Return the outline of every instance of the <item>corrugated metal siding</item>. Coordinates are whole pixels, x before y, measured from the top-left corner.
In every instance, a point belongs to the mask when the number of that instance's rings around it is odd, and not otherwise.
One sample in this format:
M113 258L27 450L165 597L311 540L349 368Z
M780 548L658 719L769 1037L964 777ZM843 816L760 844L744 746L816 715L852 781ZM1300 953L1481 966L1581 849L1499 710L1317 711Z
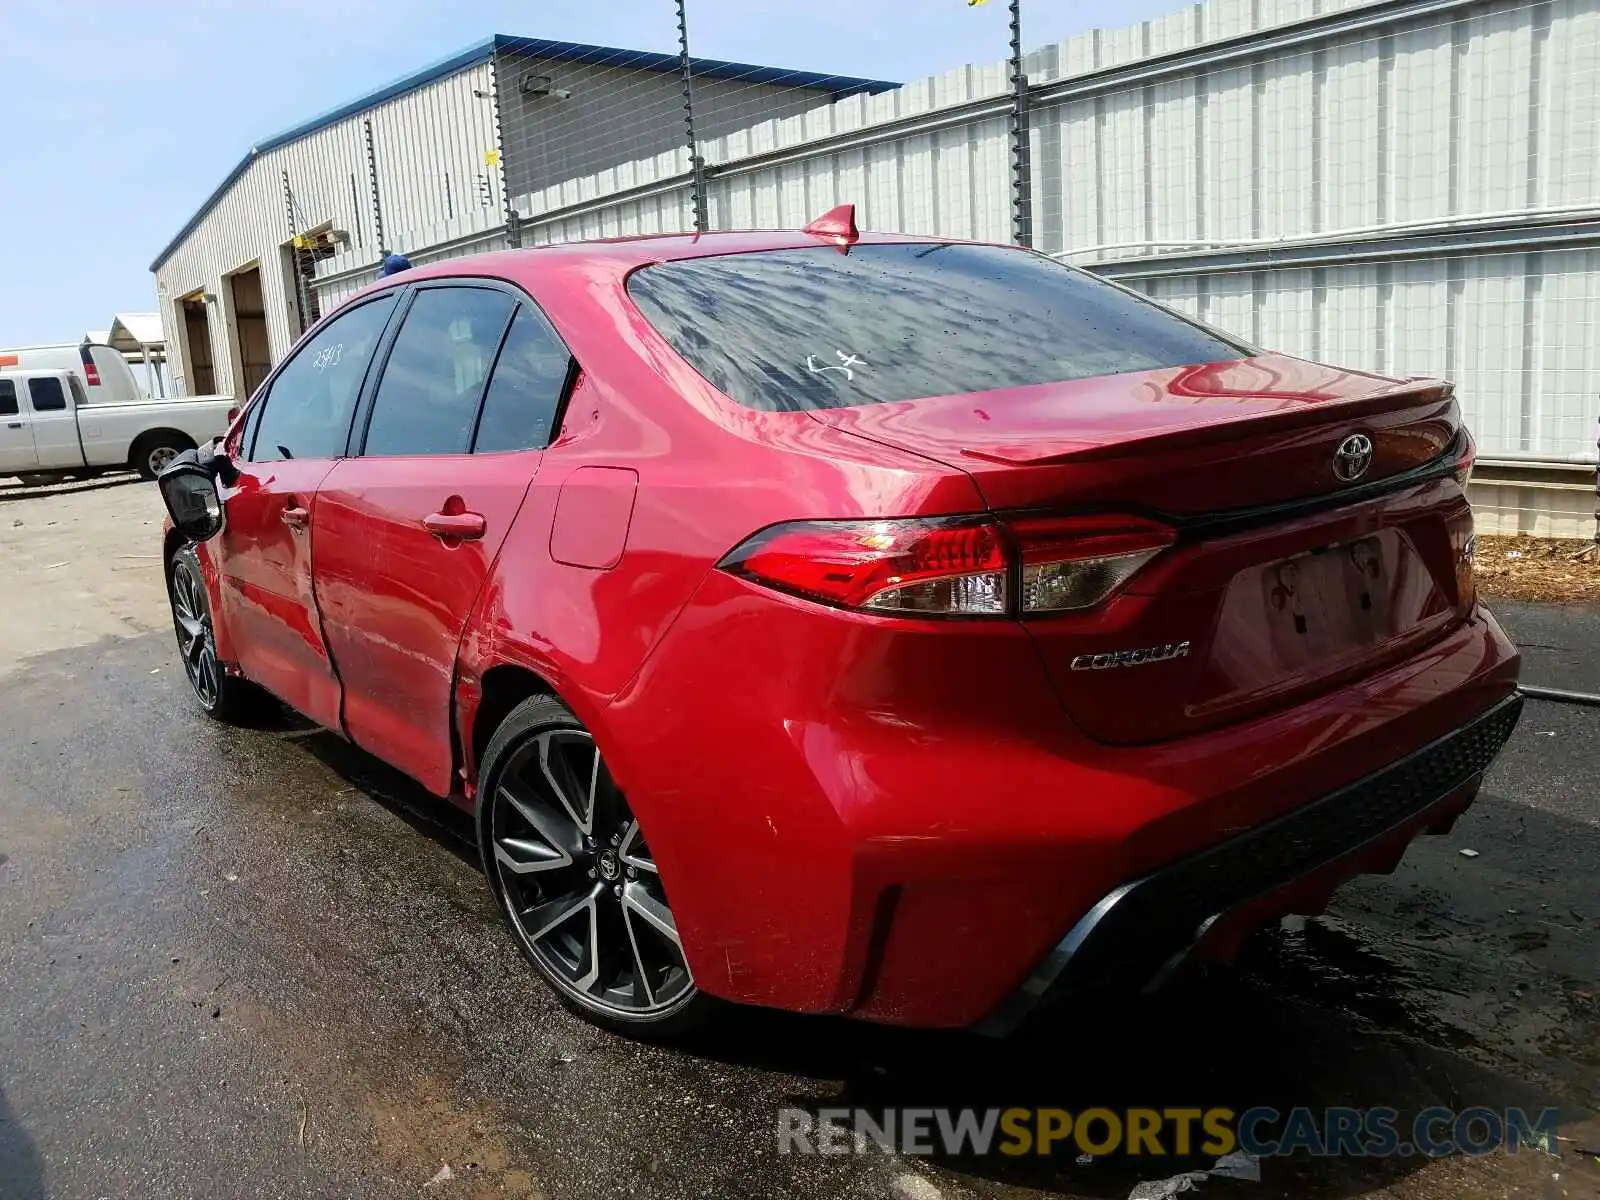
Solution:
M682 83L678 75L605 63L578 63L522 54L496 55L505 168L513 198L561 179L591 174L617 163L652 156L684 143ZM695 119L700 138L714 137L767 118L803 112L831 99L828 91L740 79L700 78L695 83ZM521 80L529 74L549 77L551 88L569 91L569 98L521 93Z
M1423 14L1393 0L1210 0L1127 29L1092 31L1030 54L1035 233L1039 247L1116 276L1182 309L1265 346L1368 370L1453 377L1484 453L1592 459L1600 390L1600 217L1600 0L1541 0L1436 6ZM1007 95L1005 64L966 69L736 132L705 144L713 227L799 226L836 201L854 200L862 227L1009 241L1009 153L1003 104L939 122L941 111ZM689 227L688 157L680 152L617 168L531 196L532 242ZM1591 223L1569 236L1570 248L1498 252L1496 246L1567 217ZM1413 244L1375 249L1371 238L1400 226ZM1325 249L1317 265L1293 266L1293 246ZM1494 219L1506 228L1476 242L1465 227ZM1219 41L1250 35L1237 52ZM1140 77L1120 85L1117 69Z
M221 277L258 261L261 267L269 341L275 362L293 345L294 280L282 253L290 234L281 176L287 169L296 204L297 228L303 231L330 220L351 237L335 256L318 264L318 275L341 278L317 289L324 306L369 280L378 261L362 117L352 117L261 155L155 273L162 318L169 345L179 345L175 301L198 289L218 294L219 303L207 305L219 390L233 391L234 366L224 309L231 302ZM404 251L458 241L503 224L503 203L498 170L484 167L484 151L496 148L491 101L473 93L493 94L491 67L487 62L380 105L371 112L384 230L389 246ZM179 355L172 355L177 388L187 393ZM480 200L478 176L490 174L489 204Z

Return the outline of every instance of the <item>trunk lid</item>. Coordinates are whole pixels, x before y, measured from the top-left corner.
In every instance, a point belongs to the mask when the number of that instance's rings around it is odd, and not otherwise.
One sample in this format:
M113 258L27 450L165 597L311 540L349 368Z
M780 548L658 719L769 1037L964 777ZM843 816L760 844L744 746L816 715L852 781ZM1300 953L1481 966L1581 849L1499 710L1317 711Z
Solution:
M1337 491L1348 485L1333 474L1334 455L1342 439L1358 431L1372 438L1374 456L1360 482L1372 483L1424 464L1444 452L1460 426L1451 386L1436 380L1398 381L1273 354L1249 358L963 395L812 411L812 417L823 423L969 472L993 509L1114 503L1179 515L1250 507Z
M1281 707L1399 661L1469 617L1471 609L1471 515L1462 486L1448 473L1385 489L1382 482L1429 465L1456 445L1461 424L1450 386L1436 381L1396 381L1271 354L1247 359L966 395L813 412L818 421L967 471L993 510L1116 511L1159 516L1179 529L1178 541L1096 609L1026 619L1066 711L1092 737L1117 744L1167 740ZM1371 460L1355 480L1341 477L1335 458L1354 434L1368 439Z

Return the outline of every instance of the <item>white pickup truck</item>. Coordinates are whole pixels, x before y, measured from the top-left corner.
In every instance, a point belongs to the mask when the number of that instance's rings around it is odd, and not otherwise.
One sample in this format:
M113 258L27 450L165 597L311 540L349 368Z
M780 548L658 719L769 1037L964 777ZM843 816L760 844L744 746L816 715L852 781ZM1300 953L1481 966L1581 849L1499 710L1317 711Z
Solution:
M176 455L226 432L234 402L228 398L153 400L88 404L81 379L72 370L0 370L0 477L15 475L26 484L45 482L66 475L87 476L110 470L135 469L144 479L153 479Z

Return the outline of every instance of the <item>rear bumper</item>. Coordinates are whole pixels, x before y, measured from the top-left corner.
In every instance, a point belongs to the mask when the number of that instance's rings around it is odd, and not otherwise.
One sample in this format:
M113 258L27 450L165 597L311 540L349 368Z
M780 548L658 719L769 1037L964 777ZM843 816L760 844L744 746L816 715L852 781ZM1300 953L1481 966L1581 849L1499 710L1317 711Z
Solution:
M1420 775L1421 751L1477 727L1515 694L1518 653L1485 610L1405 661L1272 714L1157 745L1117 747L1088 740L1065 719L1028 635L1020 626L897 622L827 610L715 573L595 729L609 764L648 833L696 981L707 992L741 1002L924 1027L970 1027L995 1017L1021 989L1037 997L1094 975L1114 975L1126 949L1136 987L1195 938L1197 926L1222 910L1266 920L1272 905L1313 912L1342 880L1396 858L1413 836L1469 803L1477 774ZM1083 927L1097 907L1132 883L1142 884ZM1505 737L1483 739L1480 773ZM1193 882L1238 874L1211 891ZM1269 848L1276 857L1258 868L1247 860ZM1150 688L1162 687L1159 665L1147 668ZM1059 948L1082 926L1081 947ZM1235 918L1211 926L1219 937ZM1159 936L1135 939L1146 924Z
M1315 892L1393 859L1415 833L1458 815L1473 799L1482 776L1512 734L1521 712L1523 698L1513 695L1468 724L1345 787L1237 837L1120 886L1101 898L1010 997L979 1024L979 1032L1000 1035L1010 1032L1037 1007L1086 988L1106 986L1155 987L1226 925L1231 914L1250 909L1254 926L1272 912L1274 898L1290 909L1297 885ZM1395 834L1406 835L1396 848Z

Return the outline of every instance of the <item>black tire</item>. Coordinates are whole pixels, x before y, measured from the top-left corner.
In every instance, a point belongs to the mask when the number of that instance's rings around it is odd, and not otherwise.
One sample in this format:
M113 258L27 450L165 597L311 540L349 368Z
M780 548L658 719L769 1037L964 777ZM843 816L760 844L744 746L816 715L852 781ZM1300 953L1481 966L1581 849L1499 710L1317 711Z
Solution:
M242 678L228 674L217 657L211 611L198 559L192 547L184 546L169 561L167 571L168 593L181 660L192 691L202 710L215 719L230 724L248 724L261 715L269 700L265 693Z
M54 482L64 477L51 473L22 473L17 476L23 486L28 487L42 486Z
M485 874L518 947L565 1007L592 1023L633 1038L667 1040L683 1036L702 1023L718 1002L695 988L649 847L587 730L563 703L551 696L536 696L520 704L505 718L489 742L480 771L478 838Z
M185 435L170 431L160 431L141 436L134 444L130 451L130 467L138 472L142 480L151 481L155 479L177 454L195 448L195 443Z

